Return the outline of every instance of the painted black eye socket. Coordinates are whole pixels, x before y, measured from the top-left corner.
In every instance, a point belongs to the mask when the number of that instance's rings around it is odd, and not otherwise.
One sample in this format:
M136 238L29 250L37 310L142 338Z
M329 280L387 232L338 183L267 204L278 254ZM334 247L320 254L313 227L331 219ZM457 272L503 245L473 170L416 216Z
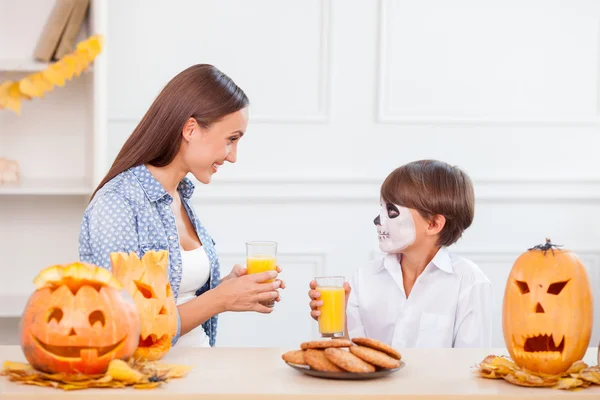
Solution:
M522 295L530 292L527 282L521 281L516 280L515 282L519 289Z
M387 213L388 211L388 217L392 219L398 217L400 213L398 209L395 205L390 203L386 203Z

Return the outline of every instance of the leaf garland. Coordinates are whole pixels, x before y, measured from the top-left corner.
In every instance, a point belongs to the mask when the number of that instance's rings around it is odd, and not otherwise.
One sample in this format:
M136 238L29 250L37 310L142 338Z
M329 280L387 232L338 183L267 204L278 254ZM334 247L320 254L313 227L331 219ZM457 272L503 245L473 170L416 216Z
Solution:
M17 115L21 115L21 102L24 100L30 100L34 98L41 98L47 93L53 91L55 86L64 87L67 81L79 76L87 69L92 62L102 50L103 44L103 35L94 35L77 44L76 49L59 60L51 64L44 70L30 74L23 78L17 81L7 81L0 84L0 110L4 108L14 111Z

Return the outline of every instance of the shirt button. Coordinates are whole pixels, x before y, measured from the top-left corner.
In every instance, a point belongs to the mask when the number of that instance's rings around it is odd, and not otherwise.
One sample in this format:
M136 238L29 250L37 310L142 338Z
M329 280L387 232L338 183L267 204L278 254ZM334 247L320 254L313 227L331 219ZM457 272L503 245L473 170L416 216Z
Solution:
M173 234L172 236L171 234L169 237L170 240L173 240L174 238Z

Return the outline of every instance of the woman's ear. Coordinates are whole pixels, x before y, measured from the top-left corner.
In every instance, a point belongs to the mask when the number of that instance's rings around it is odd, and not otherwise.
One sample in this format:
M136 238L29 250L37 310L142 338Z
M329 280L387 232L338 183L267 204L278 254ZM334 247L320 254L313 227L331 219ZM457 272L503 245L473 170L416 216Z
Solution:
M188 143L191 139L197 126L198 126L196 121L194 118L190 117L186 122L183 127L182 132L183 139Z
M446 220L444 216L439 214L437 214L432 217L429 221L429 223L427 229L427 234L430 235L435 235L440 233L444 227L445 225Z

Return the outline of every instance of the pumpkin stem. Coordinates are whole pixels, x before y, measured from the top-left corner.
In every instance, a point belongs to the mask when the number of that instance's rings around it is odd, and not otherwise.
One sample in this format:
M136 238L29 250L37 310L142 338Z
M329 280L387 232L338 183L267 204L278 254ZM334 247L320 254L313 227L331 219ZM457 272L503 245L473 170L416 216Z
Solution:
M551 250L554 255L554 249L560 247L562 247L562 245L556 245L551 242L550 238L546 238L546 243L542 245L537 245L533 247L528 249L529 250L539 250L543 251L545 255L548 250Z

